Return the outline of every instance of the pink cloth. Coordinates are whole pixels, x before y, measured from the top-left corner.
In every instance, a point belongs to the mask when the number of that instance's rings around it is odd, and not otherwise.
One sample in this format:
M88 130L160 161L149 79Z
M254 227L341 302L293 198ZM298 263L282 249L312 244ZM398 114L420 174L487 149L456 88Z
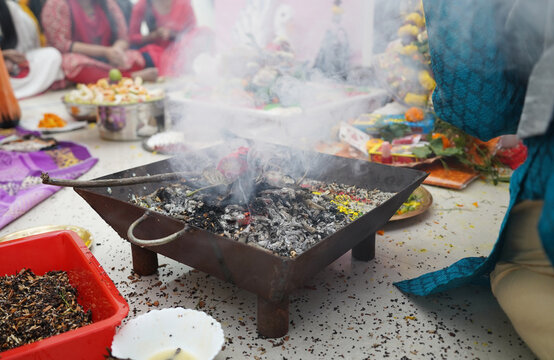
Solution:
M94 44L106 46L111 46L111 27L108 18L100 6L96 1L94 4L94 13L91 18L85 13L78 0L67 0L72 13L73 25L72 40L90 44Z
M210 29L201 27L197 27L192 31L185 33L176 41L172 45L165 49L160 59L160 63L158 67L161 75L168 76L179 76L187 73L191 71L193 62L196 56L203 52L211 52L214 48L214 35Z
M190 0L172 0L171 9L167 14L160 14L151 3L156 0L139 0L134 7L130 22L130 35L131 43L144 46L140 48L140 52L149 54L160 75L165 76L179 76L189 71L195 58L199 53L214 50L214 40L213 33L209 29L196 26L196 20ZM160 40L151 43L145 44L140 31L141 24L147 17L148 11L152 14L155 21L155 29L162 27L169 29L175 35L173 39L164 41Z
M173 0L171 4L171 10L166 14L162 14L158 12L152 4L152 0L139 0L133 8L129 28L130 43L137 45L143 45L142 36L140 31L142 22L146 20L147 14L150 11L155 21L155 28L163 27L172 31L176 38L183 33L194 29L196 25L196 19L190 0ZM172 40L165 41L159 40L154 43L164 48L172 44ZM152 31L155 29L149 29Z
M74 82L94 82L101 77L105 77L113 66L106 62L81 54L71 52L72 42L81 42L106 46L111 46L110 40L110 27L106 16L97 5L94 17L86 20L78 21L74 23L73 19L78 19L85 14L77 0L48 0L44 6L41 16L45 34L49 44L59 50L62 54L62 68L67 79ZM117 40L128 40L127 28L124 17L115 0L106 0L108 10L111 14L117 26ZM119 70L128 73L142 69L145 65L145 60L139 51L133 50L126 50L127 61ZM93 77L86 74L97 74ZM93 23L95 19L99 23Z

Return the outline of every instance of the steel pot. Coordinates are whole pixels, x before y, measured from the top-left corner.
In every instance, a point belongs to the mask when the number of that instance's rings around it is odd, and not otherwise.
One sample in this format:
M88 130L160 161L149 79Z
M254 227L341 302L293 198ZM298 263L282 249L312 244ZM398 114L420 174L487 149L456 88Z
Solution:
M75 103L66 101L65 97L62 97L61 99L67 111L75 120L80 121L94 122L96 119L96 105L92 104L87 104Z
M99 132L101 138L109 140L139 140L165 130L165 120L164 109L165 99L131 104L105 105L97 105L97 125Z

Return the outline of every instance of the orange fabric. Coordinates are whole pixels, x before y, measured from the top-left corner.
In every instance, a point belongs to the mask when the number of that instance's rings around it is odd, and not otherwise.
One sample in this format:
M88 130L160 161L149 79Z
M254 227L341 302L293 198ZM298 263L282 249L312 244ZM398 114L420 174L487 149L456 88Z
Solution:
M10 82L10 78L6 68L1 50L0 51L0 128L15 126L20 119L21 113L19 105L16 99Z

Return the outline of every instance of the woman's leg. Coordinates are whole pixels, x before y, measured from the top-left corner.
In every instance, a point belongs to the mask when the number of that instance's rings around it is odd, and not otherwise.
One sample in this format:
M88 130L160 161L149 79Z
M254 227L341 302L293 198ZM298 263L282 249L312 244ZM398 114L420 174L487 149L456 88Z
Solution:
M108 64L82 54L74 53L67 53L62 55L62 68L68 81L76 83L94 83L99 79L107 77L110 69Z
M100 79L109 77L109 71L113 67L106 63L84 55L75 53L63 54L62 66L68 80L77 83L94 83ZM145 69L145 59L138 51L126 50L127 59L127 63L124 68L120 69L124 77L144 76L144 80L154 80L157 75L156 71ZM154 72L155 76L151 79Z
M543 205L543 201L525 201L513 207L506 229L506 240L500 259L491 275L491 284L492 290L500 305L509 318L518 333L539 359L554 359L554 269L548 259L542 247L537 230L537 226Z
M93 65L89 66L82 66L80 70L77 74L72 77L67 79L73 82L86 84L95 83L100 79L108 77L109 71L103 68L99 68Z
M96 83L100 79L109 77L109 71L105 69L92 66L85 66L77 75L70 80L77 83ZM132 78L141 77L145 81L150 81L155 82L158 76L158 70L155 68L147 68L134 71L127 70L121 72L123 77L127 77Z

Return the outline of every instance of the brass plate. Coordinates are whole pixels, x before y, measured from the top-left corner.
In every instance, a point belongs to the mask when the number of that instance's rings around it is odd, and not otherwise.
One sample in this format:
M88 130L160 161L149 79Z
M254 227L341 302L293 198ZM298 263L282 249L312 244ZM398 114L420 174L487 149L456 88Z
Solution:
M421 201L421 205L417 209L409 211L403 214L397 215L393 215L390 221L400 220L413 217L421 214L427 210L432 204L433 200L432 196L428 190L421 186L413 192L416 196Z
M91 233L87 230L81 227L72 225L47 225L43 226L35 227L14 232L4 236L0 237L0 242L6 241L39 234L53 231L66 230L70 230L76 232L83 241L88 248L92 248L93 243L93 239Z

